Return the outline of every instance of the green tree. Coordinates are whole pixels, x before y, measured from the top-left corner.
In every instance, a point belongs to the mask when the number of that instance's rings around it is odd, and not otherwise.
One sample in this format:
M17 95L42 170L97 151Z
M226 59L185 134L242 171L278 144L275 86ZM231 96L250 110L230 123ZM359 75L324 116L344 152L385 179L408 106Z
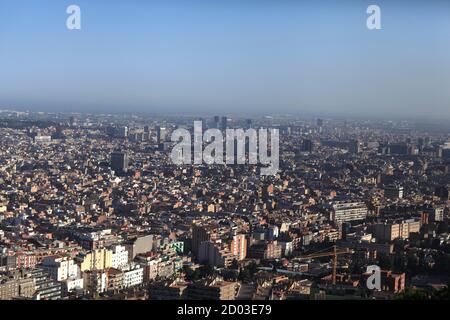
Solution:
M426 291L425 293L425 291L413 288L406 288L404 292L399 295L398 298L400 300L415 300L413 301L420 300L430 300L430 297Z

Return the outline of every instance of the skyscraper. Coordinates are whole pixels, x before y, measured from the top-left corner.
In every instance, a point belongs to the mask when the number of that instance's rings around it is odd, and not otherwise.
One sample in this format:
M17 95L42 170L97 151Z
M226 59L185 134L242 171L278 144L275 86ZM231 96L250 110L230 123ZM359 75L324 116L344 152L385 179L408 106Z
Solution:
M228 121L227 117L222 117L221 120L221 124L220 129L224 131L227 129Z
M156 130L156 141L158 144L164 142L166 139L166 128L158 126L157 126L155 130Z
M214 127L217 129L219 129L220 121L220 117L218 116L214 116Z
M359 153L361 150L361 144L359 140L353 140L349 142L349 152L355 154Z
M322 133L323 129L323 120L321 119L317 119L317 125L319 134L320 133Z

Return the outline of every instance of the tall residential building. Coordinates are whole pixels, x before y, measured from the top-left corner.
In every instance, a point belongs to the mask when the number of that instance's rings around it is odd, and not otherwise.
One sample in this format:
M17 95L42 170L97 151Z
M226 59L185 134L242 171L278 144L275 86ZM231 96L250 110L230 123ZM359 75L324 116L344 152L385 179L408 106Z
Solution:
M112 256L111 260L112 268L118 269L120 270L124 268L128 265L129 259L129 254L125 246L117 245L112 247Z
M411 233L420 233L421 221L419 220L410 219L399 222L383 223L379 223L374 226L374 230L375 236L378 241L392 241L398 238L401 239L408 239Z
M367 217L368 209L366 205L362 202L337 202L332 205L332 220L337 223L340 224L351 221L363 220Z
M230 251L228 247L220 243L216 243L209 241L202 241L199 247L198 261L203 264L208 264L212 266L219 267L230 267L235 257Z
M244 260L246 258L247 254L247 240L245 235L243 234L239 234L234 236L232 241L231 242L230 249L231 253L235 256L238 261Z
M216 236L214 227L209 225L201 226L194 225L192 229L192 251L197 258L199 257L199 252L200 244L205 241L207 241L214 240Z
M82 272L90 270L103 270L112 267L112 250L103 248L99 249L95 249L80 257L81 262L80 267Z
M123 288L127 288L139 285L143 283L144 275L144 270L141 266L137 265L127 270L124 270L123 275Z
M257 259L276 259L281 257L282 253L282 248L278 241L271 241L265 242L264 240L253 245L249 248L249 257Z
M78 265L74 261L73 259L67 257L55 256L48 256L43 259L41 263L41 267L48 272L51 278L57 281L63 281L69 278L78 278L80 274Z

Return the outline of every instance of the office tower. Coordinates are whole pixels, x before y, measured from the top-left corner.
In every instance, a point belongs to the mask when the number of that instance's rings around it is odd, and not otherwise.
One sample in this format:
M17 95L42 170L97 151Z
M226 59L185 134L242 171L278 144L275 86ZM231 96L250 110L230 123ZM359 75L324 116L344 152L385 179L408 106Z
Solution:
M323 129L323 120L321 119L317 119L317 125L319 134L320 133L322 133Z
M128 134L128 127L126 126L122 126L124 127L120 127L115 131L117 132L117 136L120 138L127 138Z
M161 143L165 141L166 139L166 135L167 133L166 128L158 126L155 128L156 132L156 141L157 143Z
M221 120L221 127L220 129L224 131L226 130L228 125L228 121L227 117L222 117Z
M247 119L246 121L246 125L247 129L249 129L253 127L252 120L251 119Z
M167 137L167 129L165 127L161 127L160 130L160 142L165 142Z
M352 221L363 220L367 217L368 209L366 205L362 202L347 202L343 203L339 202L332 205L332 220L339 224L346 222Z
M221 128L219 127L220 125L220 117L218 116L214 116L214 127L217 129Z
M150 139L150 128L147 124L145 127L144 125L142 136L142 141L149 141Z
M313 144L312 140L308 139L303 139L302 145L301 147L301 151L303 152L307 152L311 153L313 150Z
M161 127L157 126L156 128L155 126L156 139L156 143L160 143L161 139Z
M117 172L127 172L128 168L128 154L124 152L113 152L111 155L111 169Z
M361 150L361 143L360 141L356 139L349 142L349 152L355 154L359 153Z
M392 200L401 199L403 198L404 190L403 186L397 185L389 185L384 188L384 197Z

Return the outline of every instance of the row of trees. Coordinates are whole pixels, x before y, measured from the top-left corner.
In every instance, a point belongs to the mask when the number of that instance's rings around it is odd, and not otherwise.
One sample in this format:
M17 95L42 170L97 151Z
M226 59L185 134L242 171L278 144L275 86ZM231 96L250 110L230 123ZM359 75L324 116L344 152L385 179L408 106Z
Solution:
M450 300L450 285L449 283L446 287L440 290L437 290L430 292L414 288L406 288L406 290L398 296L399 301L400 300Z

